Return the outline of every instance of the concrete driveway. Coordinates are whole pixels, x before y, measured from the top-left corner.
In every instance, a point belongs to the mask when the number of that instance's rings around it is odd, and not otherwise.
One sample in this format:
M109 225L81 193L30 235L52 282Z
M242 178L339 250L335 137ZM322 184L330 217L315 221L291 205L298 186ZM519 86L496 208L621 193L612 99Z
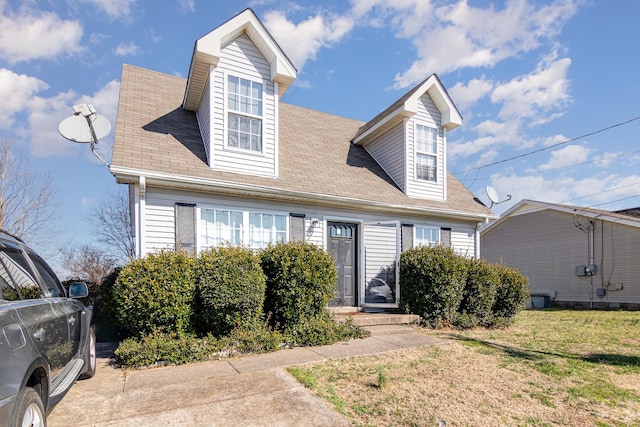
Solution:
M111 348L103 345L98 348L98 363L96 376L90 380L78 381L48 417L48 426L53 427L84 426L167 426L198 425L235 426L349 426L349 420L335 411L323 400L314 396L300 384L286 371L285 367L355 356L372 355L409 347L446 344L446 341L423 335L406 326L378 326L366 328L373 332L370 338L325 346L288 349L266 354L185 365L133 371L125 371L112 367Z

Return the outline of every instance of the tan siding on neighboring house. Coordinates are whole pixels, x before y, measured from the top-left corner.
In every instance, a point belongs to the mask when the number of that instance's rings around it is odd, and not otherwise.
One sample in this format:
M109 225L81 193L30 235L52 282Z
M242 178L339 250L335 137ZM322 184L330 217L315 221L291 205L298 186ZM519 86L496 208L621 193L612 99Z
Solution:
M250 39L243 33L221 49L221 57L217 67L212 70L211 77L214 83L211 87L212 112L212 141L213 151L210 164L212 168L216 170L270 177L276 177L276 146L277 142L276 133L276 98L274 83L270 81L270 65ZM226 79L227 74L262 82L263 86L263 106L262 135L263 153L256 153L225 147L226 125L225 93Z
M377 139L366 145L365 148L380 165L389 175L401 190L405 190L405 170L406 165L405 154L405 128L404 123L400 123Z
M445 140L441 126L441 119L439 111L429 96L425 94L420 99L418 111L407 123L407 157L408 179L406 193L411 197L439 200L445 200L446 196L445 191L445 176L446 172L445 149ZM415 157L415 141L414 137L416 124L420 124L432 127L437 129L437 140L438 144L437 161L437 173L436 182L432 182L417 180L416 176Z
M594 262L597 268L594 277L576 277L576 266L589 264L589 234L574 226L574 215L565 212L542 210L506 217L501 224L483 233L481 240L481 256L491 262L502 262L519 270L529 278L531 293L542 293L557 292L556 301L562 303L602 304L619 303L640 303L640 287L637 280L640 275L640 228L594 219ZM618 291L609 290L604 298L596 297L596 289L608 283L623 283L623 289ZM578 221L584 226L588 226L588 218L579 216Z

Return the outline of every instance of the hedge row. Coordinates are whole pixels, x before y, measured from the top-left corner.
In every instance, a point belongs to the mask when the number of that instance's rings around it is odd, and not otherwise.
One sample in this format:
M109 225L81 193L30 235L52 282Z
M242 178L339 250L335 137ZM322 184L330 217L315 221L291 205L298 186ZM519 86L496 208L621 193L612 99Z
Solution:
M527 278L519 272L503 265L491 264L482 260L466 258L443 246L415 248L402 253L400 263L400 278L402 285L400 306L403 311L420 315L424 323L431 327L450 325L461 328L480 326L490 327L510 324L517 313L524 308L529 294Z
M310 335L313 342L317 341L317 333L311 325L327 325L326 306L333 297L337 280L337 274L331 255L315 245L300 242L274 244L258 253L246 248L225 246L212 249L195 256L185 251L162 251L134 261L121 269L110 289L110 308L124 337L144 337L160 329L168 333L195 333L202 337L209 333L216 338L227 336L240 326L247 330L256 330L255 325L266 322L270 328L284 333L302 342Z

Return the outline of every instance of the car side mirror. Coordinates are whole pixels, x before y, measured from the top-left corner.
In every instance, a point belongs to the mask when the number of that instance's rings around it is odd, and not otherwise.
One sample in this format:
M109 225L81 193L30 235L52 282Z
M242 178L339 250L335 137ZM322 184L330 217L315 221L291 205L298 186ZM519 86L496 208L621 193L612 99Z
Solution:
M84 283L78 282L73 283L69 284L69 294L70 298L83 298L87 297L89 293L88 290L88 286Z

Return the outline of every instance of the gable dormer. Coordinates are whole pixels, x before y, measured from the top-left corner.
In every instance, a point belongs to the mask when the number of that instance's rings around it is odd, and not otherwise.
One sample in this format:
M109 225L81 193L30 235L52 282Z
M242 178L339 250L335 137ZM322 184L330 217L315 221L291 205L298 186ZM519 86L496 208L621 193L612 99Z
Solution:
M454 129L462 124L462 118L438 77L434 73L373 119L360 128L352 142L363 146L385 170L403 192L411 197L446 201L446 132Z
M215 170L277 178L278 174L278 101L296 77L296 69L252 10L247 9L196 41L192 58L183 104L184 109L196 112L209 166Z

